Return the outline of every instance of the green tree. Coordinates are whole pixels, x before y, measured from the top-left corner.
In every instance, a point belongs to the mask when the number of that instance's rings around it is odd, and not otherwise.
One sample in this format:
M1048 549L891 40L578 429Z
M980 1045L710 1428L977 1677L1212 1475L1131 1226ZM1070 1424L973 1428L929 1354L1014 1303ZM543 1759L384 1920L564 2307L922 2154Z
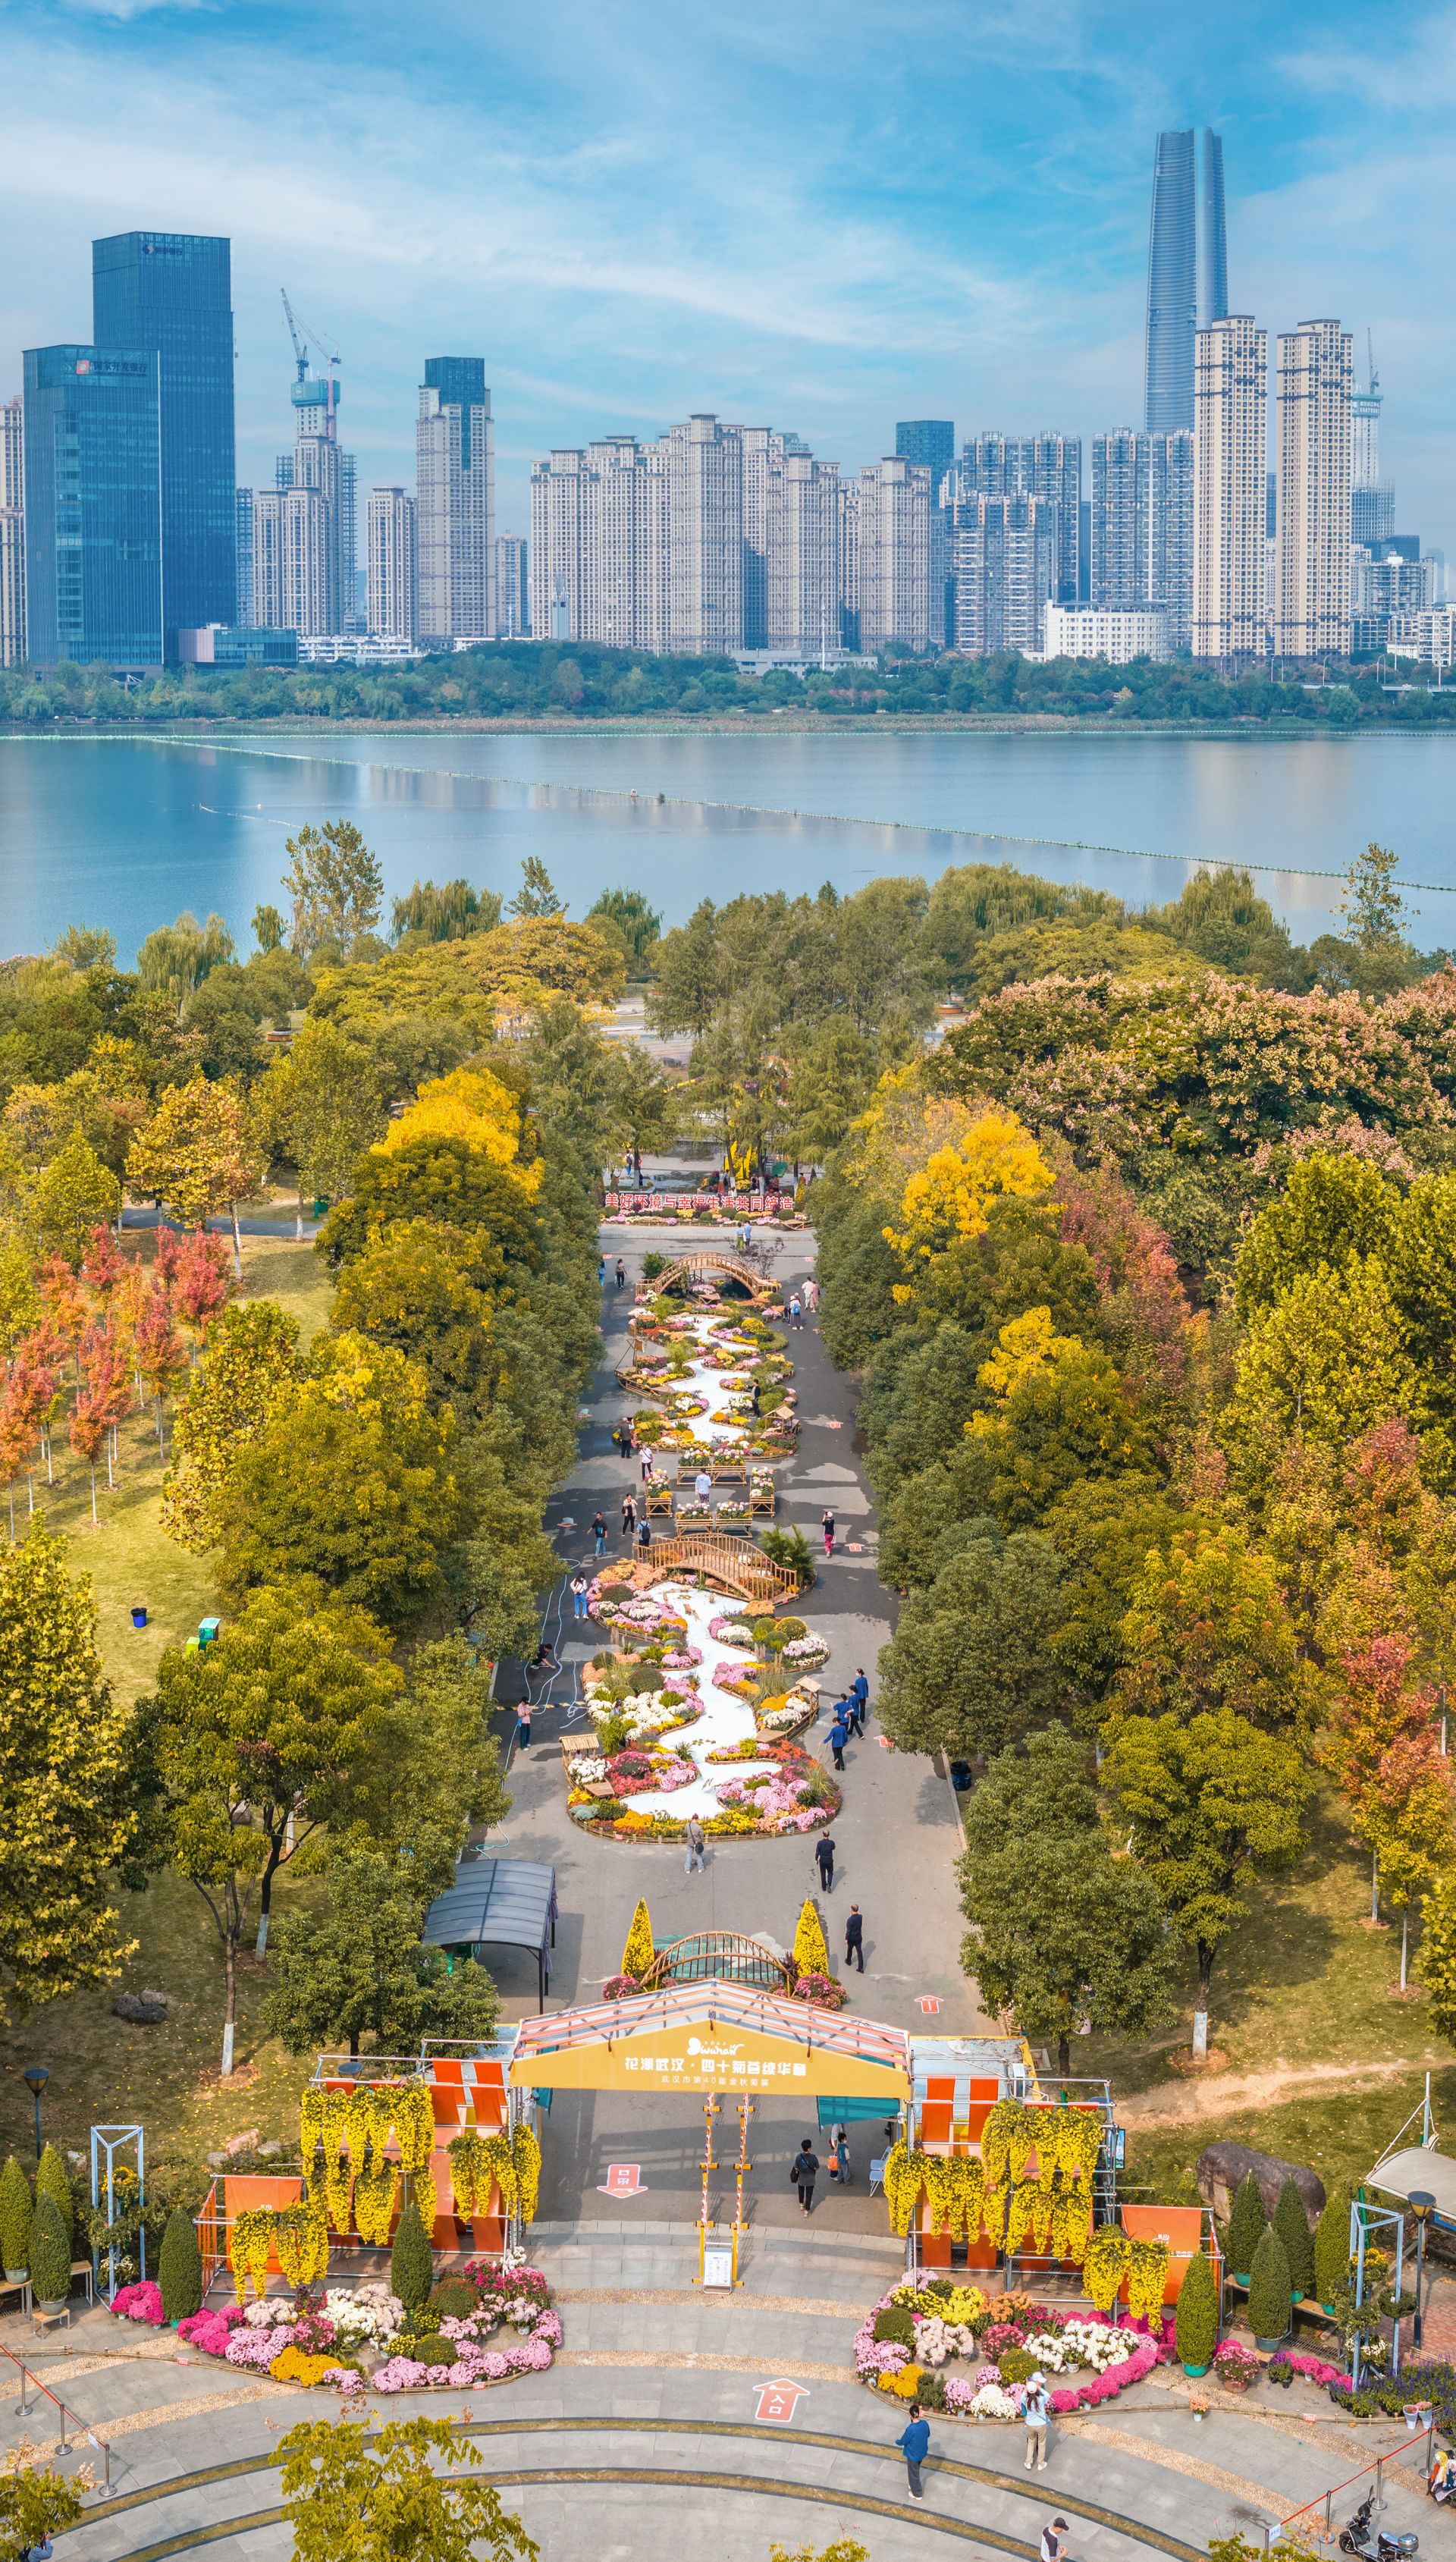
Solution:
M46 2142L35 2175L35 2196L49 2195L55 2202L65 2225L69 2250L74 2241L75 2207L70 2179L61 2155L52 2143Z
M117 1938L117 1916L107 1896L134 1827L127 1794L134 1747L134 1714L115 1703L102 1673L90 1579L68 1575L66 1541L50 1534L37 1514L24 1541L0 1556L0 2019L11 2022L39 2006L113 1977L127 1949Z
M294 951L306 961L317 955L348 962L377 926L384 894L381 866L355 824L339 819L316 829L310 824L284 842L291 861L282 885L291 903L291 940Z
M273 1985L265 2004L265 2025L291 2054L346 2048L356 2059L366 2038L380 2055L415 2053L423 2036L476 2042L493 2036L500 2008L489 1973L471 1960L452 1962L420 1938L427 1903L411 1848L385 1849L355 1831L331 1851L323 1871L323 1903L279 1918L273 1944Z
M1103 1352L1074 1339L1064 1341L1053 1357L1018 1376L989 1414L975 1417L974 1430L984 1442L991 1469L991 1508L1008 1529L1040 1524L1059 1497L1082 1478L1139 1478L1151 1473L1152 1438L1115 1367Z
M1421 1467L1426 1480L1446 1496L1456 1487L1456 1176L1419 1175L1395 1212L1383 1259L1404 1350L1414 1372L1407 1413L1422 1438Z
M200 2310L205 2289L202 2258L193 2219L185 2207L173 2207L164 2230L158 2262L158 2278L165 2317L172 2324Z
M1114 1727L1106 1777L1133 1829L1133 1850L1153 1880L1174 1924L1195 1954L1197 1973L1193 2052L1206 2051L1208 1993L1215 1951L1248 1908L1240 1891L1249 1875L1271 1873L1292 1865L1306 1844L1299 1818L1314 1788L1297 1745L1283 1737L1265 1735L1229 1708L1181 1720L1173 1715L1124 1717Z
M927 1592L912 1594L902 1610L896 1635L881 1657L880 1717L886 1732L900 1748L975 1758L999 1752L1058 1710L1064 1686L1048 1647L1059 1613L1062 1566L1049 1543L1034 1533L1016 1533L1006 1540L975 1539L942 1569Z
M90 1235L96 1225L113 1226L121 1213L121 1185L78 1129L36 1178L25 1201L25 1223L38 1253L60 1253L73 1268L79 1268Z
M1127 1620L1134 1589L1169 1556L1175 1537L1185 1518L1174 1496L1150 1479L1083 1479L1073 1484L1049 1511L1043 1527L1064 1564L1063 1608L1052 1644L1079 1712L1098 1718L1128 1657Z
M607 1108L613 1121L612 1149L615 1156L619 1141L633 1158L639 1158L641 1150L660 1151L672 1145L682 1125L682 1086L640 1048L633 1043L608 1056Z
M453 2421L422 2418L378 2426L341 2419L299 2424L278 2441L284 2507L293 2535L295 2562L335 2562L346 2553L352 2562L480 2562L481 2555L535 2562L538 2549L489 2483L461 2478L462 2468L480 2465L480 2451Z
M502 1277L508 1260L535 1263L538 1217L517 1180L463 1138L426 1135L389 1150L370 1150L357 1162L346 1198L329 1216L320 1231L315 1247L334 1270L362 1251L372 1231L389 1222L416 1218L437 1220L490 1244L492 1261L482 1271L478 1253L476 1276L479 1287Z
M420 1218L392 1221L371 1233L362 1252L342 1269L334 1298L333 1323L339 1331L353 1331L412 1356L426 1371L434 1396L467 1407L478 1402L499 1366L489 1334L493 1302L491 1292L477 1285L474 1274L481 1265L493 1278L499 1261L485 1236L469 1236L441 1221Z
M649 950L661 935L661 918L641 892L624 887L602 892L587 913L586 922L593 923L604 919L621 934L634 963L639 967L644 963Z
M164 1481L161 1510L162 1526L179 1545L203 1555L217 1544L222 1529L216 1506L227 1472L240 1449L262 1431L274 1401L287 1398L304 1375L297 1320L273 1301L263 1300L225 1307L210 1325L204 1359L190 1374L173 1423L172 1465Z
M1235 1302L1244 1321L1273 1305L1294 1282L1325 1269L1338 1273L1351 1255L1384 1254L1400 1207L1400 1192L1369 1160L1343 1153L1318 1151L1294 1164L1284 1192L1253 1219L1240 1246L1235 1269Z
M510 1807L491 1722L493 1712L488 1661L458 1633L416 1648L409 1663L403 1692L385 1707L370 1743L355 1766L348 1800L351 1822L386 1852L408 1845L410 1873L426 1903L450 1887L468 1833L488 1831L503 1821Z
M255 908L252 920L252 929L260 954L266 956L282 948L285 929L284 919L276 906L271 903L262 903Z
M25 2562L28 2555L43 2548L47 2541L74 2527L83 2516L87 2474L66 2476L28 2461L25 2446L10 2450L0 2465L0 2562Z
M1327 2308L1332 2307L1338 2294L1349 2283L1351 2254L1350 2239L1351 2194L1348 2188L1336 2188L1329 2195L1315 2232L1314 2243L1315 2291L1317 2299Z
M1373 840L1352 861L1340 910L1349 932L1363 952L1378 955L1403 942L1403 928L1409 911L1396 883L1397 855Z
M963 1943L962 1962L991 2010L1008 2015L1023 2036L1055 2042L1058 2074L1068 2074L1072 2033L1146 2034L1169 2017L1173 1959L1159 1897L1147 1873L1132 1859L1115 1857L1086 1774L1086 1750L1061 1729L1053 1728L1028 1736L1024 1749L1000 1753L966 1804L966 1852L958 1864L963 1913L973 1927Z
M1201 2249L1187 2263L1178 2297L1176 2315L1176 2342L1178 2354L1186 2371L1193 2375L1206 2370L1212 2359L1218 2332L1218 2289L1211 2261Z
M266 1949L273 1880L341 1801L401 1678L388 1659L388 1638L369 1617L309 1586L258 1590L209 1648L164 1652L148 1717L150 1748L166 1794L174 1865L197 1888L223 1942L226 1988L223 2072L233 2070L237 1959L258 1893L258 1954Z
M1303 2199L1291 2176L1282 2185L1271 2226L1284 2248L1289 2268L1291 2290L1300 2297L1307 2297L1313 2288L1315 2272L1313 2240Z
M29 2270L30 2243L34 2211L30 2185L25 2172L15 2155L10 2154L0 2175L0 2263L9 2278Z
M1289 2261L1277 2232L1271 2226L1265 2230L1255 2251L1250 2274L1250 2284L1246 2309L1249 2325L1258 2343L1280 2342L1289 2331L1292 2288Z
M44 2305L65 2302L70 2293L72 2257L68 2232L54 2198L43 2193L37 2197L32 2223L29 2251L30 2276L36 2299Z
M1390 1416L1408 1410L1415 1381L1399 1318L1380 1262L1372 1256L1350 1260L1338 1275L1325 1270L1300 1276L1250 1326L1239 1357L1234 1394L1222 1420L1223 1438L1251 1477L1262 1477L1271 1456L1296 1430L1339 1451Z
M236 1600L256 1586L305 1576L396 1627L412 1621L442 1582L441 1557L464 1526L460 1490L451 1461L455 1432L453 1411L432 1406L425 1371L393 1348L348 1334L318 1339L311 1355L314 1373L271 1409L258 1434L237 1448L215 1499L223 1589Z
M1308 1704L1296 1636L1274 1566L1233 1529L1210 1530L1195 1518L1174 1537L1167 1562L1155 1553L1135 1588L1121 1634L1125 1662L1118 1689L1125 1706L1147 1715L1173 1714L1184 1723L1198 1715L1227 1710L1271 1732L1298 1725Z
M233 962L235 946L223 918L211 913L203 927L190 912L184 911L173 926L155 929L142 944L137 955L137 978L142 991L163 994L174 1007L179 1022L187 1000L215 968Z
M511 917L521 919L547 919L565 915L564 903L557 894L544 864L538 856L529 855L523 859L521 886L508 904L507 912Z
M427 943L462 940L471 935L491 931L500 922L502 903L498 892L478 892L461 876L443 885L416 881L407 895L392 902L392 937L397 945L410 936Z
M133 1142L127 1159L126 1184L132 1194L154 1194L185 1226L201 1228L210 1216L226 1210L231 1215L236 1268L241 1278L241 1246L237 1203L255 1190L262 1178L262 1157L243 1099L227 1086L197 1076L187 1084L169 1088Z
M301 1237L305 1195L342 1196L361 1152L384 1133L387 1115L374 1055L327 1020L309 1020L300 1027L287 1051L273 1061L260 1084L254 1103L258 1128L275 1154L292 1162L298 1177L297 1234Z
M1256 2174L1249 2170L1232 2198L1227 2236L1228 2265L1237 2278L1246 2279L1251 2271L1254 2255L1268 2222L1261 2188Z
M403 2304L407 2315L418 2313L428 2300L434 2281L434 2267L430 2239L414 2199L411 2195L406 2200L400 2215L393 2242L390 2267L390 2288Z

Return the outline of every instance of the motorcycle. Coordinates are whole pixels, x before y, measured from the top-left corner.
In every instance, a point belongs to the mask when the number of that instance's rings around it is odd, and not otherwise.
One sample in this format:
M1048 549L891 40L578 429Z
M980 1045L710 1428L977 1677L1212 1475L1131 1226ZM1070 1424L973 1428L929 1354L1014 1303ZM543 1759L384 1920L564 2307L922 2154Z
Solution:
M1341 2530L1338 2539L1340 2553L1361 2558L1359 2562L1406 2562L1419 2550L1419 2537L1414 2533L1388 2534L1373 2527L1371 2521L1375 2494L1372 2488Z

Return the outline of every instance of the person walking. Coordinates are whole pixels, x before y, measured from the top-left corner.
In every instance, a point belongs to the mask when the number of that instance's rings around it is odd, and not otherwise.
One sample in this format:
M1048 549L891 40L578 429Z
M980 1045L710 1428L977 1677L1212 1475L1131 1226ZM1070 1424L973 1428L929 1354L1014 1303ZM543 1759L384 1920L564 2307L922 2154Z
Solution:
M630 1537L636 1528L637 1518L635 1494L630 1489L623 1497L622 1508L622 1532L624 1537Z
M605 1256L599 1254L598 1277L600 1288L605 1286L607 1274L607 1268Z
M1067 2530L1067 2520L1058 2515L1042 2531L1040 2542L1041 2562L1068 2562L1068 2548L1064 2540Z
M797 1330L802 1330L803 1319L801 1299L797 1293L791 1297L789 1312L791 1327Z
M637 1548L640 1556L645 1557L651 1545L651 1535L648 1523L644 1518L638 1525L637 1533Z
M804 1296L811 1315L817 1315L819 1302L819 1287L817 1278L810 1277L804 1287Z
M1022 2409L1026 2448L1024 2470L1031 2470L1034 2457L1036 2470L1046 2470L1048 2430L1050 2407L1045 2381L1038 2368L1027 2383Z
M642 1448L640 1460L640 1472L642 1485L645 1489L651 1477L653 1461L651 1448L649 1445Z
M869 1686L863 1668L857 1668L854 1679L850 1686L850 1695L856 1703L856 1730L862 1735L868 1710Z
M825 1509L821 1517L825 1557L832 1556L835 1532L835 1519L832 1509Z
M616 1287L620 1290L625 1286L627 1277L625 1262L620 1254L616 1260L615 1274L616 1282Z
M826 1894L831 1891L835 1850L835 1845L831 1836L826 1833L819 1836L816 1849L816 1856L818 1864L821 1891Z
M919 2405L912 2402L908 2426L895 2444L905 2454L910 2498L918 2502L923 2498L922 2468L929 2451L930 2432Z
M570 1588L573 1596L574 1619L578 1621L585 1621L588 1615L587 1599L589 1588L589 1579L581 1572L571 1578Z
M862 1935L863 1931L863 1919L857 1904L852 1904L845 1921L845 1946L844 1963L846 1972L852 1961L862 1976L864 1969Z
M519 1755L529 1750L531 1743L532 1720L532 1704L527 1696L518 1704L516 1713L517 1719L514 1739L515 1750Z
M791 2182L797 2187L800 2204L807 2215L812 2213L815 2180L819 2166L819 2159L813 2150L811 2137L807 2134L802 2140L799 2152L791 2167Z
M697 1504L705 1506L710 1503L712 1492L712 1478L705 1469L699 1468L694 1479L694 1494Z
M599 1510L594 1516L591 1527L594 1541L594 1555L598 1559L604 1555L607 1543L608 1533L606 1521Z
M828 1741L832 1756L834 1770L841 1773L844 1769L843 1749L849 1738L849 1728L837 1714L829 1733Z
M846 2132L843 2124L835 2122L830 2128L830 2143L827 2161L830 2179L846 2187L850 2179L850 2160Z
M686 1845L685 1874L691 1874L695 1867L699 1873L705 1873L705 1833L696 1813L690 1813L686 1826Z

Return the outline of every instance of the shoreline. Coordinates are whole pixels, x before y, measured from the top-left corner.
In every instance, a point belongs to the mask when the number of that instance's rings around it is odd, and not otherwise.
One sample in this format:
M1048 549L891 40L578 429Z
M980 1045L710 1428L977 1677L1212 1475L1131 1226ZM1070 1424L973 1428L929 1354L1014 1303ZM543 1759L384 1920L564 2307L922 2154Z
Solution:
M218 717L159 715L156 720L112 723L55 719L35 724L0 721L0 741L87 738L112 740L185 735L190 739L265 732L277 736L372 735L398 737L461 734L494 736L654 737L817 735L1136 736L1254 743L1381 738L1422 739L1456 736L1456 722L1415 726L1396 722L1341 725L1243 717L1226 722L1147 721L1098 715L1026 714L777 715L773 713L684 719L613 717L489 718L473 714L422 716L403 722L351 716Z

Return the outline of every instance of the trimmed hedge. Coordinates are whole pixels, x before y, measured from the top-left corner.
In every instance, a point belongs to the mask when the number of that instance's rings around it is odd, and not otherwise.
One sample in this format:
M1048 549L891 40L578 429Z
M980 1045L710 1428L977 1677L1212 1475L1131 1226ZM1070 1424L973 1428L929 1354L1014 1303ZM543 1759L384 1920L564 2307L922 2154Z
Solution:
M1282 2340L1289 2332L1291 2315L1291 2283L1288 2257L1277 2233L1269 2226L1262 2235L1253 2258L1247 2306L1247 2320L1256 2340Z

